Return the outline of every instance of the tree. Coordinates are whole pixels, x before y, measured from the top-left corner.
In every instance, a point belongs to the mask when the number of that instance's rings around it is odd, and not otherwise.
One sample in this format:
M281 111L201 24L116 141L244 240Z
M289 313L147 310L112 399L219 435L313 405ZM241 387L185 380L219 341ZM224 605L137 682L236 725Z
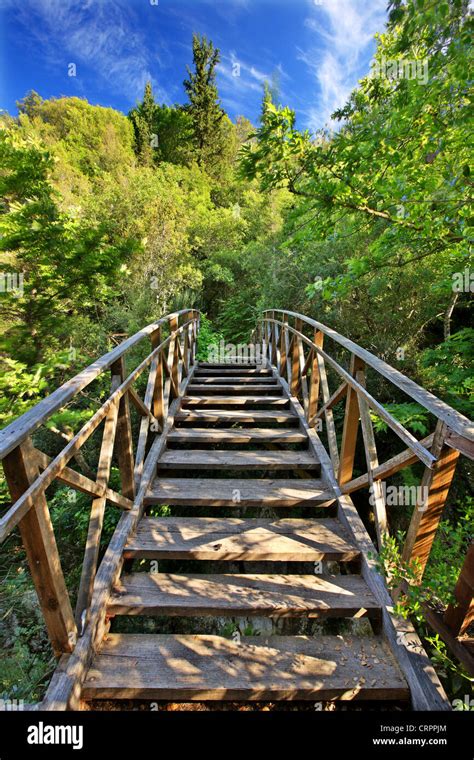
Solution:
M220 53L206 37L193 34L193 55L194 71L187 67L189 78L184 81L184 86L190 102L185 108L192 118L192 140L196 151L198 164L211 167L218 157L222 148L223 138L221 126L225 113L220 105L216 83L216 67L220 60Z
M153 150L152 141L156 135L155 128L155 118L157 106L153 94L152 85L149 80L145 86L143 100L133 109L129 112L129 117L133 125L135 136L135 150L140 163L143 165L151 165L153 162Z

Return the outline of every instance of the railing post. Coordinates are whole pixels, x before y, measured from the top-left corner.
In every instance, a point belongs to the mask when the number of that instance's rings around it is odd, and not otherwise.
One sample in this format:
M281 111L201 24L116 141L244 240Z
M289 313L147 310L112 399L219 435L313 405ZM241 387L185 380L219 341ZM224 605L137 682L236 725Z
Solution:
M444 620L456 637L462 636L474 620L474 541L472 541L468 549L466 557L455 588L454 595L457 603L449 605L444 616Z
M276 366L277 361L276 338L277 333L276 330L276 325L273 321L270 325L270 360L272 365ZM275 320L275 311L271 311L271 318Z
M115 452L118 461L122 488L122 494L129 499L133 500L135 496L134 471L134 459L131 424L129 398L128 393L125 393L120 400L119 405L117 428L117 432L115 440ZM125 370L125 361L123 356L111 365L111 371L112 377L117 375L122 383L125 379L126 375Z
M340 457L340 463L338 475L338 480L341 485L348 481L352 478L360 416L357 392L349 386L347 394ZM353 377L356 377L357 372L365 368L364 362L352 353L351 357L350 372Z
M311 373L309 394L308 415L308 419L310 426L314 426L315 422L311 423L311 421L317 412L319 395L320 381L320 376L318 354L316 350L314 350L311 366ZM313 340L314 344L319 348L323 348L324 334L320 331L315 329Z
M293 333L293 345L291 355L291 381L290 388L292 396L297 396L299 385L300 361L300 354L298 336ZM302 323L300 319L296 317L295 322L295 330L301 332L302 328Z
M45 495L41 493L37 498L34 505L21 520L18 525L28 561L31 574L45 621L50 641L56 656L73 651L77 636L77 631L69 597L65 583L49 511ZM38 477L39 473L30 439L26 439L23 443L6 456L2 463L13 503L21 496Z
M287 354L288 332L287 326L288 322L288 317L284 314L282 317L282 324L280 332L280 363L279 372L280 376L284 376L286 372L287 368L288 355Z
M168 361L168 365L170 373L170 392L169 397L170 401L177 397L179 389L178 362L179 358L177 340L178 342L178 336L176 336L171 339L169 346ZM178 326L178 317L174 316L169 319L169 328L171 333L177 332Z
M431 453L437 458L432 469L425 468L421 484L422 496L422 505L415 506L405 541L402 558L407 564L416 558L418 562L420 571L419 581L422 576L430 554L432 545L440 520L459 457L459 452L447 446L444 442L447 428L444 422L439 420L436 427Z

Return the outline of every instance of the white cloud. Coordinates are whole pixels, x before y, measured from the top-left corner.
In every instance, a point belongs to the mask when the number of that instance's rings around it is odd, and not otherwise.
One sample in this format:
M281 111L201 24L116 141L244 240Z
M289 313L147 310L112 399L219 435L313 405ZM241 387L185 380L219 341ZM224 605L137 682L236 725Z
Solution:
M375 33L383 30L386 20L386 0L323 0L321 5L316 5L311 1L312 11L305 21L305 27L314 33L315 41L307 50L297 49L298 59L304 62L315 79L315 88L314 103L303 112L309 129L315 130L330 122L330 117L333 112L344 105L350 93L362 76L368 71L372 50L372 41Z
M41 42L43 55L47 58L51 66L64 66L64 55L69 56L69 62L76 62L79 80L81 64L90 65L107 86L134 101L141 96L146 80L153 80L150 69L150 53L141 34L135 31L133 5L117 0L112 4L104 0L84 0L80 3L74 0L25 0L18 8L18 19L35 39ZM155 84L155 94L158 99L167 100L166 93ZM156 65L157 57L154 53L152 64Z

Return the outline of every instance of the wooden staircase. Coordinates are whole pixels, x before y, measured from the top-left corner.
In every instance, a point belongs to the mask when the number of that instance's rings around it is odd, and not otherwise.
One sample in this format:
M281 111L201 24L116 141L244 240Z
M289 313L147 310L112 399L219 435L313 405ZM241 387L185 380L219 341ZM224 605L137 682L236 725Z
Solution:
M359 573L360 550L336 517L320 515L334 512L335 490L321 476L321 465L310 446L307 432L279 378L269 370L255 366L198 364L157 464L157 475L145 497L146 509L168 504L173 516L161 517L143 516L123 552L127 570L135 560L152 560L166 564L166 572L143 572L143 563L120 577L108 599L107 615L114 620L120 616L245 617L342 619L367 617L373 628L361 635L269 635L224 637L216 634L109 633L86 674L82 695L83 699L228 700L408 700L409 689L396 661L380 633L381 606ZM183 572L183 564L206 562L205 572ZM278 563L271 573L262 570L261 563ZM307 511L308 517L291 517L294 509ZM168 573L170 561L180 564L178 570Z
M449 700L411 621L395 614L393 602L377 561L377 550L385 548L393 514L385 501L383 483L415 463L422 463L423 508L414 503L401 556L425 570L459 456L474 459L474 427L469 420L379 358L324 324L290 311L264 311L250 346L263 360L258 364L210 364L196 361L200 316L197 310L185 309L165 316L123 341L0 431L0 457L12 500L0 516L0 544L18 527L51 646L59 661L40 706L44 710L79 710L85 700L243 700L373 700L383 707L409 701L412 710L450 710ZM443 613L425 604L425 620L474 676L472 625L474 621L474 546L470 544L450 604ZM78 589L67 588L48 501L58 485L89 496L90 516ZM39 449L49 438L35 435L60 410L84 404L83 391L100 378L92 396L103 399L58 453ZM420 441L373 394L382 382L394 389L422 406L435 423L432 432ZM382 420L398 452L385 461L379 460L373 415ZM81 450L95 433L102 436L88 451L95 451L95 472L81 469ZM350 496L359 491L373 525L371 537ZM106 511L120 515L102 554Z

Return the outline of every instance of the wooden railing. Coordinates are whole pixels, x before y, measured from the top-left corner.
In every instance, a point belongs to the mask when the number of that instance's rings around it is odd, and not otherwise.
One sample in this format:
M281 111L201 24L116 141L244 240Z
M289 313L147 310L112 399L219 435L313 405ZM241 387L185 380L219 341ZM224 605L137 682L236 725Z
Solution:
M424 463L424 470L421 480L421 500L415 504L403 549L402 560L407 563L415 560L419 570L418 583L422 579L460 454L474 459L474 425L465 417L382 360L327 326L295 312L274 309L265 311L257 332L257 339L262 345L262 356L272 364L287 384L291 394L301 403L307 424L318 431L324 419L327 448L341 495L348 495L365 487L370 490L378 547L382 548L388 532L387 508L383 485L385 479L418 462ZM456 604L450 605L443 617L431 610L427 618L431 624L449 643L466 665L471 669L474 659L465 649L459 650L459 641L474 618L474 550L471 543L455 591ZM434 430L420 441L403 425L367 389L367 372L376 372L378 381L386 381L395 389L416 402L428 412L433 422ZM407 447L383 463L379 461L372 415L377 416ZM354 478L354 467L358 451L359 421L367 472ZM341 427L337 435L334 408L344 400L346 404ZM329 388L327 367L339 381L333 391Z
M169 315L143 329L100 358L0 432L0 456L13 503L0 519L0 542L18 525L52 646L56 655L73 652L78 638L90 625L89 645L98 638L98 628L103 625L104 609L103 598L119 566L122 544L139 517L144 494L152 477L158 448L164 445L168 417L174 401L180 398L195 359L200 313L194 310L183 310ZM91 510L81 578L74 616L65 582L45 492L57 480L92 497ZM31 435L45 424L55 412L70 405L83 390L106 371L110 371L110 392L99 408L54 458L35 448ZM103 431L95 481L67 465L102 423ZM125 517L118 524L109 546L112 550L102 559L100 578L98 571L100 541L107 502L123 512ZM131 350L146 339L151 340L151 351L127 376L124 360ZM117 464L121 482L121 493L109 486L113 458ZM138 437L133 441L130 409L130 402L140 414ZM144 399L137 393L134 384L146 370L148 375ZM92 609L91 604L96 580L99 599Z

